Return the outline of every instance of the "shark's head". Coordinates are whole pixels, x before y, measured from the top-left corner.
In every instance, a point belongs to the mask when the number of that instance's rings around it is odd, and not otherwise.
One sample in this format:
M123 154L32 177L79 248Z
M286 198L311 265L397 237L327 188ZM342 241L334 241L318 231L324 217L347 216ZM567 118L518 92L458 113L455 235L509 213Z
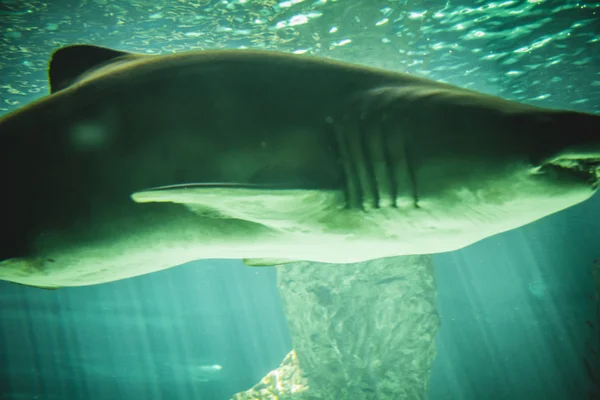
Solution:
M531 118L531 130L538 145L538 151L532 151L532 161L536 166L536 172L542 174L548 182L561 185L566 182L596 190L600 182L600 116L566 111L551 111L534 114Z
M134 199L139 202L169 201L186 204L197 211L206 208L217 210L220 215L260 224L278 232L298 234L310 241L311 254L305 256L320 260L334 260L330 253L315 255L317 246L324 243L337 247L352 243L344 253L350 261L389 255L431 253L457 249L489 236L524 225L589 199L597 188L600 176L600 117L576 112L547 110L455 88L415 86L374 89L361 94L356 102L350 102L344 111L327 119L335 136L336 150L328 153L325 146L299 151L298 142L284 141L278 151L282 161L291 164L282 170L281 182L291 182L295 173L310 181L310 176L301 172L321 167L321 176L340 170L340 185L327 190L302 188L277 190L269 176L257 186L205 185L166 188L135 194ZM320 152L331 157L331 162L314 163L314 156ZM327 131L314 130L314 136L326 135ZM242 148L238 160L244 156Z
M450 249L481 238L523 225L581 202L592 196L600 181L600 116L567 111L547 110L469 92L437 90L404 91L394 126L404 133L405 164L410 173L413 189L409 192L423 217L420 221L434 230L439 229L463 235L462 239L448 240Z

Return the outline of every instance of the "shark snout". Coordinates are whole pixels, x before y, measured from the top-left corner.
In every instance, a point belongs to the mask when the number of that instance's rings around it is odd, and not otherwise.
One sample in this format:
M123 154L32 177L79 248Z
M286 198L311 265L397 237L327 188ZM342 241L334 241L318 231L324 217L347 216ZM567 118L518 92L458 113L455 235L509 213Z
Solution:
M536 154L538 170L551 170L564 176L587 183L596 189L600 180L600 116L569 111L552 111L546 112L538 118L535 131L535 140L531 143L533 148L542 150L545 154Z
M596 190L600 183L600 159L589 159L557 158L548 163L536 168L536 173L544 173L551 171L557 176L573 181L574 180L589 185L592 189Z

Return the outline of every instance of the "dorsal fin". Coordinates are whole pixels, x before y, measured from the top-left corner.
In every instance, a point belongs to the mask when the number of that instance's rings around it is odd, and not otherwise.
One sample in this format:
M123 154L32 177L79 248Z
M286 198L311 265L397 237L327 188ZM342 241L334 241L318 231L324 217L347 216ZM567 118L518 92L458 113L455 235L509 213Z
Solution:
M74 45L57 49L52 56L49 65L49 80L51 93L55 93L69 86L86 72L106 64L119 57L130 55L134 55L134 53L125 52L97 46L89 45Z

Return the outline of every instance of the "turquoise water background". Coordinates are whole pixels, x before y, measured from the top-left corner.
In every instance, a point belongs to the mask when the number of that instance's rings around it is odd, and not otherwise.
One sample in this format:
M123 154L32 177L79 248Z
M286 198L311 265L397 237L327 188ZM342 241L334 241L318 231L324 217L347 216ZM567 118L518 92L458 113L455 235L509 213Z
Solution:
M88 43L147 53L162 53L192 49L249 47L312 54L404 71L537 105L600 113L600 3L551 1L461 2L406 1L133 1L0 1L0 113L6 113L47 93L46 64L52 50L71 43ZM235 393L249 388L278 365L292 348L272 268L249 269L237 261L199 261L154 274L96 286L47 291L0 282L0 399L227 399ZM443 323L437 338L438 355L431 376L429 399L586 399L594 384L583 360L592 360L598 390L600 371L597 351L599 321L595 319L591 273L594 260L600 258L600 199L598 195L585 203L512 232L493 237L459 251L435 256L439 314ZM221 371L207 372L202 366L221 365Z

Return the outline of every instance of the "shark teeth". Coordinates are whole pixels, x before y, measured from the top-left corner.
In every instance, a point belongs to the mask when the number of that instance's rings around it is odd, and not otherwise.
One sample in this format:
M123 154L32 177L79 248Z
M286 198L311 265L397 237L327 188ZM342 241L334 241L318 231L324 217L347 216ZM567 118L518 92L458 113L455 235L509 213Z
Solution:
M600 159L581 159L581 160L569 158L558 158L548 163L530 169L530 173L534 175L541 175L546 173L549 168L554 168L578 177L583 180L592 184L592 188L596 189L600 182Z

